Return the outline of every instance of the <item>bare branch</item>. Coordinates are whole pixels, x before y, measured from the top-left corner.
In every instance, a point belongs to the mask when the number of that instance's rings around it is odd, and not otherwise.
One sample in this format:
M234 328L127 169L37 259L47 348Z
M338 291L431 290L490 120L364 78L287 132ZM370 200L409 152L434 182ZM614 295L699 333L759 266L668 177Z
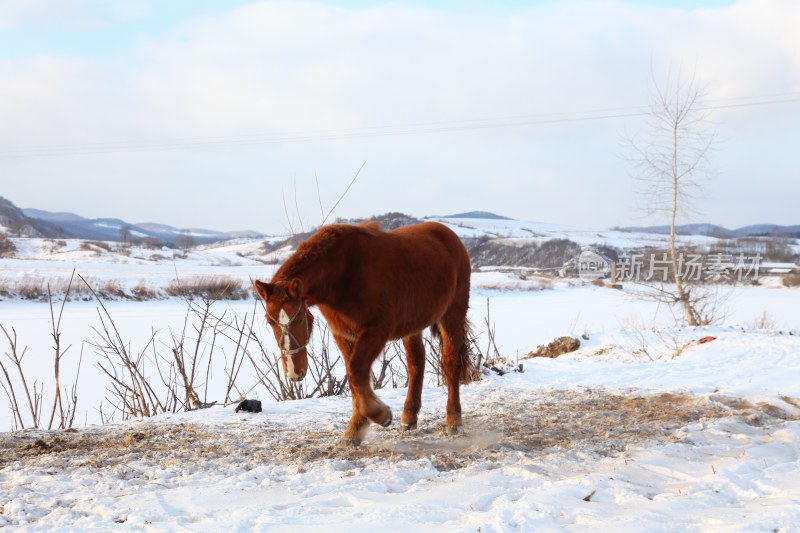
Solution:
M365 165L366 165L366 161L364 161L350 182L345 190L342 194L337 200L331 209L321 222L323 226L327 221L330 216L334 211L339 204L349 191L352 186L360 174Z

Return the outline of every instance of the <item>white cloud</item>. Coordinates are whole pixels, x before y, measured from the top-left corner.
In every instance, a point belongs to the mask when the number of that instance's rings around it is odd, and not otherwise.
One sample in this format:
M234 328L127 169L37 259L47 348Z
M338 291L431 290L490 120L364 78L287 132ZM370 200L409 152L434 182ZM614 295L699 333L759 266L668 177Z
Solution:
M670 65L696 69L714 99L800 91L800 4L787 0L744 0L731 7L689 11L639 6L621 1L549 3L509 15L447 11L400 4L352 10L305 2L265 2L243 6L221 15L186 20L162 37L150 36L130 65L45 57L0 63L0 121L18 126L0 131L0 146L210 137L396 125L643 105L652 63L658 77ZM40 185L55 175L99 189L113 179L126 198L140 201L100 207L85 199L87 214L153 218L184 225L271 229L283 216L283 204L268 193L290 185L296 173L303 206L312 222L318 209L313 175L318 171L326 201L330 206L363 160L369 164L339 213L365 215L393 209L425 214L481 208L523 218L598 226L629 223L631 216L618 205L634 205L618 135L626 124L617 120L438 134L271 145L256 148L29 159L7 163L3 171ZM796 141L800 103L769 110L758 106L714 113L722 135L738 152L722 148L717 154L730 182L745 183L757 160L741 161L748 131L762 130L781 157L766 164L775 176L790 175L796 164L786 153L786 136ZM45 207L27 185L17 185L6 194L23 205ZM708 214L720 223L749 222L711 204ZM147 188L185 198L185 207L141 191ZM192 205L202 205L212 212L199 221Z
M90 0L3 0L0 4L0 29L27 29L34 26L54 26L84 28L88 25L97 24L97 19L91 15L89 9Z

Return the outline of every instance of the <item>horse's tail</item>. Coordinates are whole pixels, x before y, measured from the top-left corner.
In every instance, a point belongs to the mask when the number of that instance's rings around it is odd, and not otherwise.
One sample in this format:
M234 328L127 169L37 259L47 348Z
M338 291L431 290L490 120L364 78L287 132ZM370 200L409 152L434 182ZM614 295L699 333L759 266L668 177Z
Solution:
M459 355L462 362L462 368L461 383L466 384L475 381L479 381L482 375L479 368L476 366L471 347L476 346L474 331L470 320L465 320L464 331L464 340Z
M464 337L458 355L461 362L461 370L459 378L460 383L465 384L481 379L481 373L473 360L471 347L474 345L474 332L471 324L469 320L465 320L464 327ZM441 347L441 331L438 323L433 323L430 328L432 335L438 339Z

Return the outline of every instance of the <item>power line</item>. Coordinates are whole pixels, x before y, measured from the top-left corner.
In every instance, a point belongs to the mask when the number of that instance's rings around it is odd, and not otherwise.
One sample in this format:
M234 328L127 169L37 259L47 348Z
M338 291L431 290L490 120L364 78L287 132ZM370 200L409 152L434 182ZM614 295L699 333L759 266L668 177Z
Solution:
M449 121L425 122L403 125L311 130L273 134L261 134L134 141L123 141L14 147L0 147L0 157L27 157L106 154L149 151L162 151L209 148L243 147L260 145L367 138L429 134L477 130L510 128L563 123L583 122L645 116L650 113L648 106L633 106L568 112L558 112L487 118L466 119ZM699 102L698 110L715 110L795 103L800 102L800 92L749 97L736 97Z

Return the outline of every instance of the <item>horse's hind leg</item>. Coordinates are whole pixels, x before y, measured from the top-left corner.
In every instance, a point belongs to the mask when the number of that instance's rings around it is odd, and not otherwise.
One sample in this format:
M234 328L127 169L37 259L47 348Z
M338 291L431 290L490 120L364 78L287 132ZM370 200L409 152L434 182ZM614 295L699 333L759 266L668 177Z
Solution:
M442 343L442 363L448 390L448 398L446 412L446 431L450 436L460 431L462 423L460 396L460 384L466 369L465 364L467 344L466 334L467 330L466 323L467 305L454 305L440 322L440 328Z
M418 416L421 406L421 396L423 385L425 364L426 362L424 346L421 333L403 338L403 342L406 354L409 384L407 396L401 418L401 429L406 430L415 429L417 425Z

